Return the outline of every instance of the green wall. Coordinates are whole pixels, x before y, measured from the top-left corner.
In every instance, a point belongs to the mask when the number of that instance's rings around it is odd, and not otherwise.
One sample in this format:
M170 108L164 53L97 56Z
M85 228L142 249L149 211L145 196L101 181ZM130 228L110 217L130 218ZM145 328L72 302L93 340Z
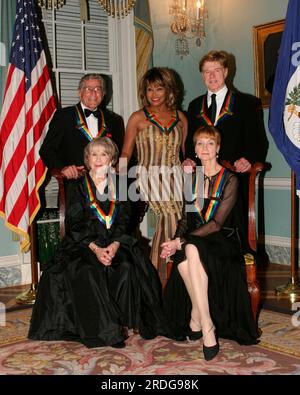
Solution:
M185 104L197 96L203 88L198 70L198 63L200 58L211 49L222 49L234 55L236 59L236 73L234 84L240 90L254 94L254 78L252 32L253 26L270 22L285 18L288 0L207 0L208 19L206 19L206 38L201 47L196 47L194 39L189 40L190 54L182 60L175 53L175 43L176 37L170 30L170 22L172 17L169 13L169 5L171 1L150 0L152 24L154 33L154 49L153 54L154 64L172 67L179 73L185 85L186 93Z
M207 52L212 49L223 49L234 55L236 62L236 75L234 81L235 87L242 91L254 94L254 79L252 30L253 26L279 20L285 17L288 0L207 0L208 19L206 21L206 38L201 47L196 47L193 40L189 40L190 48L190 55L181 60L175 53L175 37L170 31L171 14L169 16L169 7L170 1L149 0L151 11L152 24L154 33L154 49L153 58L155 66L167 66L176 70L184 83L186 93L183 105L185 109L190 101L204 91L198 68L199 59ZM274 190L265 191L265 211L266 235L290 237L290 192ZM290 170L275 146L270 135L268 134L270 144L268 160L272 165L272 170L265 175L273 178L290 177ZM0 256L15 254L18 248L18 243L12 241L11 233L4 228L2 219L0 222ZM265 109L265 124L267 129L268 110ZM1 16L1 25L4 20Z
M181 78L185 88L185 96L182 109L187 109L188 103L205 91L198 69L199 60L204 54L213 49L224 50L233 55L236 62L236 74L233 82L237 89L244 92L255 94L254 79L252 27L258 25L275 21L285 18L288 0L207 0L208 19L206 19L206 38L201 47L196 47L194 39L189 40L190 54L182 59L175 54L175 43L176 37L170 30L170 23L172 16L168 14L170 1L150 0L152 23L154 34L154 53L153 60L155 66L167 66L175 70ZM265 230L266 235L290 237L290 194L288 190L284 191L274 190L265 191L265 205L266 209ZM266 108L264 112L265 124L270 145L267 159L272 165L271 171L267 172L266 177L277 178L290 177L290 169L275 146L269 133L267 124L269 112Z
M3 256L15 255L18 253L19 249L19 243L11 240L13 235L4 225L4 223L2 219L0 221L0 257Z

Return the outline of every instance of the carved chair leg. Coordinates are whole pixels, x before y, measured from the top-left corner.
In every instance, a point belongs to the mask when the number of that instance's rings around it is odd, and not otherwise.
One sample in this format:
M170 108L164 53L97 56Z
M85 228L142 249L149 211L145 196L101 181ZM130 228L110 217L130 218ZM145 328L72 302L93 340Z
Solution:
M246 263L246 274L247 278L248 290L250 295L251 305L253 316L256 323L257 323L258 317L258 311L260 300L260 286L256 278L257 278L256 269L256 264L253 262L249 264Z

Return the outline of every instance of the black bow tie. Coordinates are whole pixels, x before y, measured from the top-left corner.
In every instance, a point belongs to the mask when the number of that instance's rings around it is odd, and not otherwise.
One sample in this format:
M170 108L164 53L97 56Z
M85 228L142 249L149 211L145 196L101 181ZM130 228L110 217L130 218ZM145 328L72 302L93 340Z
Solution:
M89 117L92 113L97 119L100 113L100 111L98 110L93 111L88 109L84 109L84 113L85 117Z

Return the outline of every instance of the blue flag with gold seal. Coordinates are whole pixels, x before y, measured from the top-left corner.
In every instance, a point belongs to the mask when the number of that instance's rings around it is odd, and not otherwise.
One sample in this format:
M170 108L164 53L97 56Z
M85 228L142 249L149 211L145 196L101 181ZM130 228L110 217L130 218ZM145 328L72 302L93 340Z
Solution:
M298 195L300 190L300 0L289 0L284 31L282 36L271 101L269 117L269 130L278 148L281 152L285 159L296 175L296 186Z

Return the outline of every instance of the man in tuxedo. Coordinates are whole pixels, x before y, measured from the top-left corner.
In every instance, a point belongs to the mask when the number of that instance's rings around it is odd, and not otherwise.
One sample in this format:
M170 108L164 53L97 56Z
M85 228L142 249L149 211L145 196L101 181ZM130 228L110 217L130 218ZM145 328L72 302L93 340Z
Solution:
M226 85L225 81L228 74L228 57L226 52L222 51L211 51L201 59L199 63L199 67L204 83L207 88L207 92L193 100L189 105L188 112L189 129L186 141L186 160L183 165L193 165L200 164L195 157L195 152L192 138L195 131L200 127L206 125L213 125L221 132L221 145L219 153L219 160L226 160L235 166L236 172L241 173L240 178L243 208L245 220L247 220L248 200L248 175L242 174L249 170L252 164L258 161L263 163L266 158L268 147L268 142L264 126L261 104L258 98L238 92L231 91Z
M123 119L118 115L106 109L101 109L100 106L106 93L104 80L100 74L87 74L81 78L78 88L78 95L81 101L75 105L57 110L54 115L50 123L48 131L39 153L45 165L51 170L55 168L60 169L64 177L68 179L75 179L79 177L84 167L84 159L83 154L85 146L94 138L105 136L110 137L116 144L121 152L125 133Z

